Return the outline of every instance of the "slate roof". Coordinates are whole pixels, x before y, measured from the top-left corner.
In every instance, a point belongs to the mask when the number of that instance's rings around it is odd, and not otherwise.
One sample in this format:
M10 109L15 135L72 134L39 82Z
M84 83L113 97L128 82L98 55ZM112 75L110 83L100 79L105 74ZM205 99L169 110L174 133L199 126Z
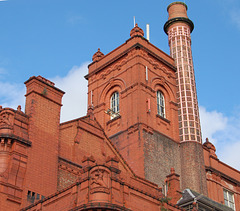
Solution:
M195 201L197 203L201 206L202 204L203 206L204 207L209 207L209 210L224 211L232 211L234 210L230 208L225 205L224 205L220 203L216 202L209 198L190 189L186 189L183 191L182 198L178 201L177 205L181 207L184 207L190 204Z

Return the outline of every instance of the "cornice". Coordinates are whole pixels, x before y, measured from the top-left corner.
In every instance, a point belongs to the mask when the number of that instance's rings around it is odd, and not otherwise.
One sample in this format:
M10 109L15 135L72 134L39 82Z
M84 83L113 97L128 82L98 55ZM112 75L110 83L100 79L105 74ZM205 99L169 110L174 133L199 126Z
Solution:
M2 138L9 138L13 139L13 140L24 144L28 146L31 146L32 144L32 142L28 140L22 138L18 136L11 134L7 134L1 133L0 136Z
M232 177L229 176L213 168L209 166L205 166L206 171L214 172L215 173L221 177L237 185L238 186L240 186L240 181L237 180L232 178Z
M173 24L177 22L183 22L188 24L190 28L190 32L192 32L194 28L194 24L193 23L190 19L183 17L175 17L177 18L173 18L167 21L164 26L164 30L166 34L168 34L167 32L169 27Z
M103 69L110 65L121 58L128 54L131 50L135 48L136 49L141 49L145 50L148 54L165 64L167 66L174 70L176 73L177 68L173 65L168 62L161 57L157 55L157 54L153 52L143 45L138 42L136 43L121 53L117 56L113 58L107 62L105 63L101 66L97 68L92 72L86 75L85 77L88 81L88 78L95 74L99 72Z

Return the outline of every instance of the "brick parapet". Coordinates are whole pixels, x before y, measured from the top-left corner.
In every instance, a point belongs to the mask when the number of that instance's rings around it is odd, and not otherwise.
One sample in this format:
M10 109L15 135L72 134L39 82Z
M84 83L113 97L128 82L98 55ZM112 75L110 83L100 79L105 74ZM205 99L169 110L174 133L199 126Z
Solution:
M163 207L167 208L173 211L182 210L182 209L174 205L166 204L162 198L163 197L160 190L154 185L144 180L146 187L142 186L143 181L135 178L130 178L122 180L122 176L118 176L118 179L112 176L111 170L105 166L95 166L88 170L87 176L83 178L74 184L56 193L45 198L30 206L21 209L21 211L32 210L40 210L44 207L45 210L59 209L68 210L86 210L90 208L101 209L108 207L108 209L118 210L157 210ZM98 174L103 174L103 177L96 177ZM128 183L124 181L130 181Z
M126 54L132 49L139 47L143 48L149 52L150 52L162 61L167 65L170 65L170 68L176 69L175 68L174 62L170 56L149 42L144 38L140 36L136 36L131 38L130 38L123 44L104 56L100 61L91 63L88 67L89 67L89 73L93 74L93 70L95 73L101 69L105 68L105 67L121 58L122 56ZM89 76L90 75L88 75L84 77L86 77L88 80Z

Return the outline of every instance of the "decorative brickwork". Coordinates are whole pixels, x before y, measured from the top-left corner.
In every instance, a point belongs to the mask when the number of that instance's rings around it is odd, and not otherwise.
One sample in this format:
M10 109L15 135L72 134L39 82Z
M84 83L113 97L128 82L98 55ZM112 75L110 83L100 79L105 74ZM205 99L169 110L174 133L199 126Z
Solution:
M187 16L185 2L174 2L168 6L169 18L164 28L169 36L169 43L171 50L171 56L167 55L144 38L143 30L137 25L131 30L129 39L122 45L105 55L99 49L93 56L93 61L89 66L89 74L85 76L88 81L88 111L86 116L66 122L60 124L60 116L61 102L64 92L55 87L54 83L40 76L30 78L25 83L27 88L25 114L18 105L17 110L0 106L0 210L20 211L61 211L114 211L118 210L133 211L157 211L162 210L177 211L184 210L177 205L189 209L196 210L204 208L214 210L225 211L226 206L218 203L224 203L228 195L234 199L236 210L240 210L240 172L223 163L217 158L215 146L207 140L202 146L194 75L191 51L191 39L190 34L193 29L193 23ZM216 202L209 199L207 194Z
M87 169L78 182L69 187L31 205L25 208L21 209L21 211L32 210L30 211L39 210L69 210L73 211L78 210L113 210L124 210L128 211L132 210L136 211L147 210L156 210L165 209L173 211L180 211L182 209L169 203L164 202L164 199L160 189L155 185L134 175L126 175L121 172L117 173L112 171L107 165L94 165L91 169ZM112 158L109 160L116 160L116 158Z
M179 135L181 144L181 186L183 189L190 188L206 195L207 195L206 180L203 157L200 122L195 80L192 57L191 46L191 33L193 29L193 24L187 15L187 7L185 3L181 2L177 2L170 4L168 8L169 18L164 27L165 31L168 35L168 37L171 55L174 59L177 67L177 84L178 89L177 93L178 107Z
M70 186L71 185L77 182L81 175L81 172L82 166L76 164L66 160L67 159L59 158L58 167L58 182L57 187L58 191L59 191Z
M184 21L187 20L186 10L186 6L181 2L178 4L171 4L168 9L169 13L169 20L174 20L171 25L164 26L167 31L169 41L170 51L171 56L174 58L177 69L177 78L178 88L177 97L179 105L179 112L178 116L179 120L180 138L181 142L184 141L196 141L201 143L201 133L199 115L199 111L197 97L193 64L192 58L191 43L191 34L192 29L188 22ZM181 17L184 16L185 20L173 19L176 17Z

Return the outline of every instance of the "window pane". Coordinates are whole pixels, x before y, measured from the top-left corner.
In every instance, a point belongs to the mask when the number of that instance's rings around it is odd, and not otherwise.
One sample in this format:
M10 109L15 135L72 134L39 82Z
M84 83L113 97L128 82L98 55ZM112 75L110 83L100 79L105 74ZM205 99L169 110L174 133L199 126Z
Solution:
M227 199L227 193L224 189L224 199Z
M233 209L234 211L235 209L234 198L234 194L230 192L227 190L223 190L224 195L224 199L225 205Z
M229 195L229 201L232 202L233 202L233 196L230 192L228 195Z
M119 94L118 92L114 92L111 97L110 101L111 111L112 109L111 119L115 118L116 117L118 116L116 114L120 113L119 112Z
M229 204L232 209L234 209L234 205L235 204L231 203Z
M228 207L228 201L226 200L224 200L226 206L227 205Z
M165 105L163 93L161 91L157 91L157 111L160 116L165 117Z

